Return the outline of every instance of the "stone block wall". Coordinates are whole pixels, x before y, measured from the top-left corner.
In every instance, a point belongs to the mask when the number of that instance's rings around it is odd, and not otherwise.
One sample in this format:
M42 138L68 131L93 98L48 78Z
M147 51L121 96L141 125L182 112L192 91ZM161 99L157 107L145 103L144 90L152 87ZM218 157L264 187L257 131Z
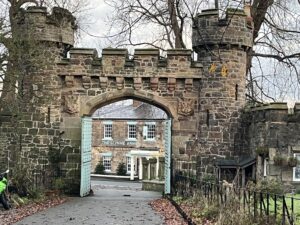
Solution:
M295 153L300 153L300 105L296 103L294 110L294 114L289 114L286 103L273 103L247 109L243 117L243 121L247 126L245 140L248 152L257 157L257 178L260 179L264 178L263 158L256 153L257 148L266 148L268 151L268 155L264 158L267 158L266 172L267 178L275 178L294 185L300 187L300 182L293 181L293 168L288 166L287 164L277 165L274 161L275 156L282 156L285 160L289 157L293 157Z

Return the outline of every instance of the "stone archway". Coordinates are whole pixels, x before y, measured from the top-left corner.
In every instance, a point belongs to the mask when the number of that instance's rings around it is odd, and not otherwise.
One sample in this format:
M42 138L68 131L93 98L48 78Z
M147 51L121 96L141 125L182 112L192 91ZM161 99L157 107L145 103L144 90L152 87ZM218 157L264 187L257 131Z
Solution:
M149 158L155 157L156 163L156 179L159 176L158 171L159 171L160 157L164 158L163 172L164 176L164 190L165 194L171 194L171 165L172 147L171 149L172 118L176 117L176 112L173 106L171 105L162 98L158 96L154 96L148 97L146 92L138 91L134 91L131 89L125 89L121 91L108 92L95 97L86 102L82 102L81 108L82 120L81 144L82 148L81 155L82 160L81 165L81 191L80 189L81 197L89 193L90 173L91 160L96 160L87 155L86 149L90 149L90 155L93 151L92 146L88 147L86 143L92 144L90 140L87 141L85 138L90 138L90 136L85 134L91 132L91 125L86 125L91 123L90 117L94 111L103 106L125 99L135 99L161 108L166 113L168 118L164 122L160 122L162 127L158 126L163 130L157 131L162 137L158 139L163 143L164 148L154 151L154 152L142 150L130 150L131 162L130 180L133 180L134 158L139 158L139 164L135 166L139 167L139 179L141 179L143 172L142 158ZM137 148L143 149L145 147L140 146L140 140ZM158 184L159 183L155 182L151 185ZM150 163L147 168L150 169ZM149 180L148 185L151 183Z
M124 99L131 98L135 99L151 104L160 108L166 112L168 116L174 120L178 120L177 107L173 105L162 97L155 95L148 93L150 92L142 91L137 91L133 89L129 88L125 88L127 89L113 91L104 93L89 99L86 103L84 100L79 104L81 104L80 109L80 115L83 116L92 115L93 112L98 108L107 104L108 104Z

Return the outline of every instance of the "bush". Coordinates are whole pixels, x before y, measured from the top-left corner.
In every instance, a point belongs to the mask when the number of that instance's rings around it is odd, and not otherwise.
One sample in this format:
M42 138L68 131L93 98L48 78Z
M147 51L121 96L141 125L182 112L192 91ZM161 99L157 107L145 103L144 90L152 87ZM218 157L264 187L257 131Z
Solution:
M263 181L259 181L255 186L254 185L252 191L254 191L266 193L276 194L280 195L284 194L284 189L285 191L284 185L281 181L275 180L261 180Z
M105 174L105 169L101 161L100 160L96 166L94 173L97 174Z
M215 184L217 180L216 176L213 174L204 174L202 177L202 181L205 183L211 183Z
M264 157L268 157L269 155L269 151L268 147L264 146L261 146L256 148L256 152L259 156Z
M279 166L286 166L287 164L287 158L281 155L275 155L273 159L274 163L274 165Z
M288 166L292 167L296 167L298 165L298 161L297 158L293 157L289 157L288 160Z
M59 190L63 190L65 187L65 181L61 178L57 178L56 180L55 178L53 185L54 189Z
M15 190L15 191L19 196L24 197L28 195L30 191L30 190L34 190L33 183L34 185L32 174L29 170L28 167L22 164L16 164L12 171L11 182L10 186L12 186Z
M215 221L218 217L220 213L220 207L216 204L206 204L206 205L203 209L201 213L201 217L206 220L213 221Z
M125 176L127 172L125 163L121 162L121 164L120 162L117 168L117 175L124 176Z

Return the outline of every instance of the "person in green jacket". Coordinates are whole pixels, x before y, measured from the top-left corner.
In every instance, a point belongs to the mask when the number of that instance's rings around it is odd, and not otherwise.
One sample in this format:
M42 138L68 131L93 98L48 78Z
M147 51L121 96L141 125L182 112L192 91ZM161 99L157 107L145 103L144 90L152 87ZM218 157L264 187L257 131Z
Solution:
M5 177L1 176L0 177L0 191L1 195L3 191L4 192L6 188L7 184L7 179Z
M2 175L0 175L0 201L2 204L4 208L4 209L8 210L10 207L9 203L8 202L6 197L5 192L7 185L7 179Z

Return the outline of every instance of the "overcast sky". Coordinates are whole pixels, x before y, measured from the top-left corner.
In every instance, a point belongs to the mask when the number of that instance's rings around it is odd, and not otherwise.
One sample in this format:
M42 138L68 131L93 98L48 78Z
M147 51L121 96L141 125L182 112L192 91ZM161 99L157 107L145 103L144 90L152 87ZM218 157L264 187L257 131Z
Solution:
M105 47L109 47L107 46L103 46L103 39L99 38L105 34L108 28L106 24L107 18L113 10L106 4L105 4L103 0L87 0L91 3L90 4L87 11L83 12L83 15L78 18L81 27L80 32L80 37L77 43L76 43L78 47L94 48L98 48L99 49ZM93 37L93 35L97 36L98 37Z

